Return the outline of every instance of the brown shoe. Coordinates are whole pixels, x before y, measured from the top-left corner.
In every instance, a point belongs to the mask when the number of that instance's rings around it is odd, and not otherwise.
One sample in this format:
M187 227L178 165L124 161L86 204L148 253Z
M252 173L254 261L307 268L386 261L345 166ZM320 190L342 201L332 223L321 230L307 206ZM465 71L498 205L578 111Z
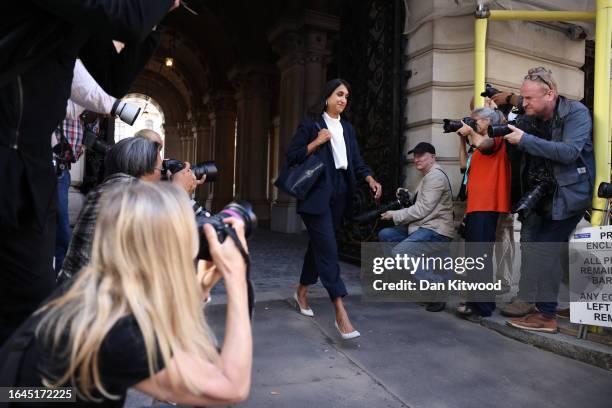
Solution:
M522 317L534 312L535 312L535 305L532 303L528 303L517 298L514 299L503 308L502 308L500 312L503 316L510 317Z
M556 316L557 318L568 319L570 318L570 309L568 308L563 308L561 309L557 309L556 312Z
M526 316L521 318L511 319L507 321L507 325L514 327L525 330L534 331L546 332L551 333L556 333L558 330L556 320L557 319L553 318L547 317L540 313L531 313Z

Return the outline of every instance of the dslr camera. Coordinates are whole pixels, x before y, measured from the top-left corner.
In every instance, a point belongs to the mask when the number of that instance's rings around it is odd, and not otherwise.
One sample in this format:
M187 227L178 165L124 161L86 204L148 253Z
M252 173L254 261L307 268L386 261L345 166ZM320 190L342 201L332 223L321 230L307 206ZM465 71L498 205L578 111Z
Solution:
M380 215L388 211L393 211L408 207L414 204L416 200L416 195L405 189L399 189L397 199L382 205L373 210L366 212L354 217L354 221L363 224L371 222L379 218Z
M518 115L516 119L505 124L494 125L490 125L487 131L489 137L502 137L508 134L512 133L512 131L508 126L508 124L515 126L527 133L534 134L539 134L537 124L534 118L526 115ZM462 126L461 120L475 131L477 132L476 121L468 116L460 120L444 119L443 132L446 133L457 132Z
M512 104L508 103L509 104L503 104L498 106L498 109L503 112L506 117L514 109L515 114L521 115L525 113L524 108L521 106L514 107ZM491 98L495 95L502 92L489 84L485 84L485 91L480 94L483 97Z
M99 138L97 136L94 130L93 120L90 112L86 111L81 116L84 125L83 138L83 143L87 149L104 156L111 147L111 145ZM132 126L135 122L141 110L141 108L135 105L116 99L110 113L112 117L117 117L128 125Z
M191 169L197 180L201 180L203 176L207 176L205 182L213 182L217 180L218 170L214 161L204 161L204 162L197 164L191 166ZM162 180L168 180L169 176L168 171L171 174L175 174L185 168L185 162L173 159L164 159L162 162L162 172L161 170Z
M521 198L512 210L512 213L519 213L519 219L522 220L535 210L537 212L538 209L542 210L542 199L551 195L555 190L556 186L556 182L554 178L550 173L545 165L542 165L530 170L527 175L527 186L529 186L529 190Z
M451 133L456 132L463 126L462 121L476 132L477 132L477 128L476 121L470 117L465 117L462 119L457 120L449 119L443 119L443 133Z
M196 223L198 228L200 247L199 245L198 259L211 260L211 256L206 238L204 235L203 226L208 223L214 228L220 243L224 242L229 232L232 228L230 224L226 224L223 220L232 217L242 220L245 225L245 238L250 238L257 225L257 218L252 208L251 204L245 201L232 202L227 205L218 213L211 216L205 211L196 214Z

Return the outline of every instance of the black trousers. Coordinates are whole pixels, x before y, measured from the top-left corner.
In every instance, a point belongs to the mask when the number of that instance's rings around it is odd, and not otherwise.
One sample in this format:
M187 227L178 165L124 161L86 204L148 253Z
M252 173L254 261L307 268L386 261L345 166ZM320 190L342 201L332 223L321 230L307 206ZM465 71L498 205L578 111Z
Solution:
M53 260L55 245L56 221L56 203L57 196L53 195L52 201L42 231L30 224L14 229L0 225L0 347L12 334L38 307L53 291L56 287L56 277L53 267Z
M484 273L476 277L476 281L490 282L493 275L493 267L492 263L493 255L493 251L496 235L497 222L499 214L498 212L482 211L467 213L466 224L466 243L479 243L477 244L472 244L466 254L473 257L479 257L486 253ZM495 309L496 305L495 301L495 293L486 295L482 294L478 302L466 302L478 315L485 316L490 316ZM483 300L492 300L490 301L481 301Z
M329 206L323 214L300 214L306 226L310 239L307 251L304 260L300 281L301 285L311 285L316 283L319 278L327 291L331 300L348 295L340 273L340 268L338 262L338 253L336 237L336 233L340 225L345 210L347 196L346 171L336 170L333 176L335 191L330 201Z

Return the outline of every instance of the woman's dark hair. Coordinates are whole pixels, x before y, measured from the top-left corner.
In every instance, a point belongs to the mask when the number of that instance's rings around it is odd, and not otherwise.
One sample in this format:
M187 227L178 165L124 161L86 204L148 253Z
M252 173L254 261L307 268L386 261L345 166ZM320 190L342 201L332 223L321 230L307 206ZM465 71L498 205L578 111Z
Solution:
M324 87L316 103L307 110L308 115L314 118L319 118L321 114L325 111L326 105L326 101L333 92L337 88L342 85L344 85L350 93L351 89L347 81L338 77L327 82Z
M159 149L159 144L142 137L128 137L113 145L110 150L106 153L105 160L105 176L109 176L116 173L124 173L138 178L146 174L153 173L157 162L157 157Z

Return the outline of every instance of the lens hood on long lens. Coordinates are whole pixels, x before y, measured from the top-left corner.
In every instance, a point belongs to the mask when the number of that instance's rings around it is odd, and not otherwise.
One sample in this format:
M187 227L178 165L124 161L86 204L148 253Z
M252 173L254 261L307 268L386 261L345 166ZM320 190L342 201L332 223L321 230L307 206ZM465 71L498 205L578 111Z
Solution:
M240 201L238 202L232 202L227 205L223 208L219 214L222 218L227 218L228 216L235 217L243 221L245 225L245 237L250 239L250 237L257 226L257 218L254 212L250 203L246 201Z
M598 197L601 198L612 198L612 183L602 182L601 182L598 188Z
M200 180L205 174L206 178L206 182L213 182L217 180L218 170L214 161L204 161L204 162L191 166L192 171L197 179Z
M502 137L508 134L512 133L512 131L508 126L504 124L505 125L493 125L489 126L488 131L489 138L490 137Z
M446 133L457 132L462 126L462 125L461 121L448 119L443 119L443 132Z

